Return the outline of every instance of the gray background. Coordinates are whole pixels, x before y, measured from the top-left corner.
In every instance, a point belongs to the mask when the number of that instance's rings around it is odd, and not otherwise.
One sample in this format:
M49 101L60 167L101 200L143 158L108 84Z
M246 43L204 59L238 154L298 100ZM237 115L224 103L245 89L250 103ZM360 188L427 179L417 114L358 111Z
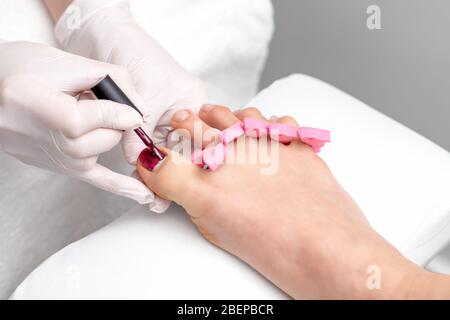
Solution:
M450 151L450 83L449 79L450 63L450 0L273 0L276 28L267 65L262 78L261 87L265 87L278 78L295 72L308 74L330 83L358 98L373 107L414 129ZM372 4L381 6L382 30L370 30L366 27L367 7Z

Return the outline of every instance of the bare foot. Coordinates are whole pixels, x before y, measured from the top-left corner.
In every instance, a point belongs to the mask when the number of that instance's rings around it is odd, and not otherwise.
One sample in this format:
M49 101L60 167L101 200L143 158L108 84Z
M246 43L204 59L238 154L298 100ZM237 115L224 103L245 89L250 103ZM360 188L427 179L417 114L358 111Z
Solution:
M150 161L148 152L143 152L138 163L138 172L150 189L162 197L176 202L184 207L204 237L216 245L241 258L294 298L377 298L400 297L406 295L407 279L422 271L403 257L371 228L360 209L333 176L328 167L308 146L297 140L287 145L277 143L277 148L267 148L272 160L277 162L277 171L273 174L262 174L262 170L266 164L237 161L224 163L217 171L211 172L198 167L174 152L164 150L169 156L152 172L144 167ZM188 110L178 111L172 122L174 128L187 130L193 138L195 127L200 127L203 132L213 132L212 136L204 139L204 145L218 140L217 129L223 130L247 117L265 119L257 109L252 108L233 113L227 107L206 105L202 108L198 117ZM270 137L255 138L244 136L227 146L227 159L248 159L249 153L261 147L261 142L265 140L270 146ZM292 117L281 117L270 121L290 125L298 125ZM380 287L370 279L372 271L380 271Z

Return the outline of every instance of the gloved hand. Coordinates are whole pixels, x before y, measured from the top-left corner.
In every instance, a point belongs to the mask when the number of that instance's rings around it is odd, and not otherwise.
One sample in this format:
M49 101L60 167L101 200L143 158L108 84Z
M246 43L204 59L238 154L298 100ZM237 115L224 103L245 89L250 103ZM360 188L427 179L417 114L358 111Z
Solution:
M26 42L2 42L0 46L0 143L4 151L25 163L77 178L105 190L134 199L140 203L150 203L153 199L153 195L148 188L136 179L113 172L97 163L98 155L109 150L119 143L123 134L122 130L129 130L141 125L143 121L140 115L130 107L109 101L101 100L82 100L87 93L77 95L91 88L99 79L109 74L138 105L142 105L126 70L120 67L79 57L47 46Z
M149 35L137 25L129 9L128 1L94 0L75 0L65 12L56 25L55 31L58 41L65 50L94 59L126 67L129 72L138 93L144 102L144 130L153 136L155 143L165 145L168 136L172 129L169 124L173 114L177 109L188 108L197 111L206 100L205 90L202 82L188 73ZM135 164L140 153L145 147L134 133L127 133L124 138L122 144L125 156L129 163ZM169 203L157 198L156 202L150 205L151 211L162 212L166 210ZM75 23L79 17L79 26Z

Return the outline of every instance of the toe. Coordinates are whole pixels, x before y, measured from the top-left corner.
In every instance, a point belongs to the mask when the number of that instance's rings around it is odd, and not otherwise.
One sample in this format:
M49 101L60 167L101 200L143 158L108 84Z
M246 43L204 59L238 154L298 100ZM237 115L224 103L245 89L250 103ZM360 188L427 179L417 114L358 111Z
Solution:
M267 120L257 108L253 107L249 107L244 109L235 111L234 113L239 120L244 121L245 118L253 118L261 120Z
M189 199L195 198L195 194L200 190L199 186L204 171L196 166L194 164L177 153L164 148L161 150L167 155L161 162L157 161L148 148L140 154L137 165L137 171L140 177L148 188L164 199L172 200L183 206L188 204Z
M196 115L190 110L178 110L174 115L171 122L171 126L176 129L180 134L180 135L189 137L198 147L203 148L210 144L218 141L219 139L220 131L211 127L204 122Z
M270 120L271 124L269 129L271 138L280 142L284 144L288 144L297 139L298 135L298 125L297 121L293 118L289 116L284 116L279 118L277 117L272 117Z
M216 128L220 130L224 130L228 128L237 123L241 122L232 111L228 108L224 106L207 104L201 107L199 115L202 120L211 127Z
M271 117L270 120L272 123L276 123L285 125L294 126L298 126L298 124L296 120L292 117L288 116L284 116L280 117Z

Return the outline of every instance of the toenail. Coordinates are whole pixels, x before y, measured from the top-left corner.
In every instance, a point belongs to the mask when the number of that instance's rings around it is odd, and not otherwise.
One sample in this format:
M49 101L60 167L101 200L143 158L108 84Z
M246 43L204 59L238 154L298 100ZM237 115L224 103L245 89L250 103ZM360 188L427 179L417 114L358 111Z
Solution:
M155 170L155 169L160 162L161 160L157 157L154 154L149 148L147 148L143 150L139 156L139 160L142 166L148 170L151 171Z
M179 122L185 121L190 115L188 111L184 110L178 110L174 115L173 120Z
M201 112L208 112L215 106L212 104L204 104L201 108Z

